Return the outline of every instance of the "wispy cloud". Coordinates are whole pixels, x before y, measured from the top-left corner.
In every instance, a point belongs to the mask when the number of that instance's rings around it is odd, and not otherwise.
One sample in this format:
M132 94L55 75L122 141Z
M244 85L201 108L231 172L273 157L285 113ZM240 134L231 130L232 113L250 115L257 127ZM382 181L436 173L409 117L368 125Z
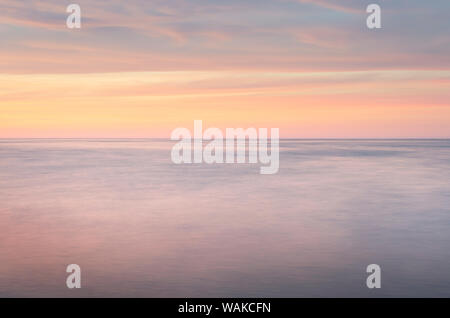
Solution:
M367 2L352 0L128 0L78 0L82 10L82 29L66 29L66 4L58 0L19 1L1 0L0 8L0 136L53 136L63 132L68 136L127 136L145 133L167 136L167 129L191 123L197 116L219 126L228 120L243 127L257 123L262 127L278 125L291 136L321 137L342 136L345 131L359 137L401 133L413 136L450 136L449 74L450 68L450 2L446 0L425 1L417 0L380 1L382 8L382 30L368 30L365 23ZM159 127L157 131L146 131L148 126ZM423 133L424 126L433 128Z
M81 1L83 27L79 30L70 30L65 27L66 13L64 4L57 0L17 1L3 0L0 5L0 35L2 39L0 46L0 72L58 72L98 72L174 70L231 70L244 69L309 71L314 70L354 70L406 68L433 69L450 67L449 16L448 11L441 9L450 6L440 1L425 4L417 0L409 1L405 11L401 11L397 2L383 2L383 29L371 33L365 26L365 14L361 1L303 0L256 1L252 0L237 1L176 0L169 2L160 0L146 1L139 0L121 1ZM424 12L416 11L423 6Z
M359 14L365 11L365 7L363 2L359 0L296 0L302 3L306 3L308 4L315 5L334 10L348 13Z

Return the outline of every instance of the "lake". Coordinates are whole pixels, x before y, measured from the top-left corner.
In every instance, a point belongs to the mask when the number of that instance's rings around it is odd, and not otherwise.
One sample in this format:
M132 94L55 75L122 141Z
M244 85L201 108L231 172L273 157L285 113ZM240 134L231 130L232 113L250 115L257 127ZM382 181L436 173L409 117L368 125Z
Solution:
M260 175L259 164L199 164L177 165L171 162L170 152L174 142L154 139L1 139L0 144L0 297L7 297L371 297L450 297L450 140L280 140L280 172L272 175ZM77 263L82 269L82 289L70 290L66 287L66 266ZM377 263L381 268L381 289L366 288L366 266Z

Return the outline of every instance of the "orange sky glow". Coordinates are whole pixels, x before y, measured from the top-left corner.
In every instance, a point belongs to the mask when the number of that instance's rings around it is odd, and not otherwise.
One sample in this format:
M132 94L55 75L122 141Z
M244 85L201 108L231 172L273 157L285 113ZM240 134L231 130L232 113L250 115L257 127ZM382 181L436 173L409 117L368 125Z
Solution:
M365 27L365 12L355 0L342 5L335 1L264 1L256 8L252 1L231 1L225 4L210 0L206 6L179 0L172 7L160 1L150 1L145 4L138 1L115 2L114 10L106 10L103 4L80 1L84 20L81 30L70 30L65 27L66 9L57 1L39 1L32 7L8 0L0 14L0 36L4 39L0 49L0 138L169 138L172 130L178 127L192 128L194 119L204 120L204 127L280 128L281 138L450 138L450 41L446 30L434 16L442 11L437 5L421 13L421 18L433 21L434 27L411 31L409 23L413 23L422 2L414 1L410 11L403 11L404 25L395 23L401 8L387 2L382 29L372 32Z

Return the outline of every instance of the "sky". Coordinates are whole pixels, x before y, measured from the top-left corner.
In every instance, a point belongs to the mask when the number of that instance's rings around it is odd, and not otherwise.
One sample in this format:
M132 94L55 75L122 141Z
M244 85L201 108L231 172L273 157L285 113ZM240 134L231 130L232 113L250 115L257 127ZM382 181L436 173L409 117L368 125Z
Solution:
M22 1L0 0L0 138L169 138L172 130L178 127L193 129L193 120L203 120L203 127L279 128L281 138L450 138L450 0L358 0L107 0L62 0ZM368 29L366 25L366 6L375 2L381 6L382 29ZM66 6L75 2L81 6L81 29L66 28Z

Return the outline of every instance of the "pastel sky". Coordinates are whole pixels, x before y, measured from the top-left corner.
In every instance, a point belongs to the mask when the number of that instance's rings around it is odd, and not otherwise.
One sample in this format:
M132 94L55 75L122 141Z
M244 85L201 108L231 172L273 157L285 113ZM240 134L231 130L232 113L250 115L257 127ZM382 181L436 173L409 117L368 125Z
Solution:
M316 138L450 138L450 1L446 0L198 0L75 0L71 1L51 0L30 1L0 0L0 138L55 137L170 137L170 132L177 127L191 128L195 119L202 119L205 127L279 127L281 137ZM366 27L366 6L376 2L382 7L382 29L370 30ZM82 29L66 28L66 6L76 2L82 7Z

